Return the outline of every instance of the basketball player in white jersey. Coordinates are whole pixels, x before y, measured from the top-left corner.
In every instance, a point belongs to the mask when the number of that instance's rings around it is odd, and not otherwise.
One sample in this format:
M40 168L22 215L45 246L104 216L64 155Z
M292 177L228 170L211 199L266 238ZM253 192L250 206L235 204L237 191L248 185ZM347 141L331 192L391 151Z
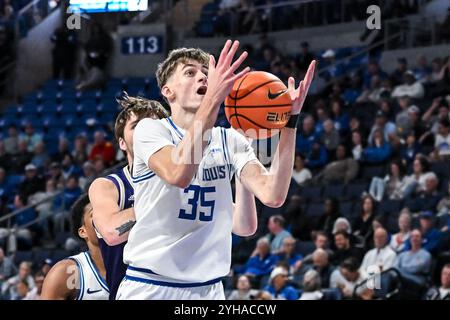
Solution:
M85 241L89 250L60 261L51 268L44 281L42 291L41 298L45 300L107 300L109 296L109 290L104 279L106 273L98 243L97 237L92 222L92 207L89 201L88 195L84 194L75 202L71 209L72 222L74 234Z
M145 119L139 122L134 131L134 152L133 179L135 190L135 206L136 224L130 232L124 252L124 260L129 266L117 294L117 299L224 299L224 292L220 280L229 272L231 260L231 231L238 230L244 234L252 232L248 219L233 219L232 214L232 197L230 181L234 173L243 186L255 195L267 206L278 207L284 203L292 175L297 120L314 74L315 61L310 67L299 87L295 90L293 77L289 79L288 87L293 103L291 117L286 127L281 130L279 144L270 169L266 170L256 157L248 141L234 129L213 128L221 104L230 91L234 82L249 72L249 67L235 74L247 55L246 51L233 63L239 43L227 41L217 61L200 49L180 49L172 51L164 62L158 66L157 78L161 91L171 108L172 117L160 120ZM200 149L201 159L195 159L196 149Z

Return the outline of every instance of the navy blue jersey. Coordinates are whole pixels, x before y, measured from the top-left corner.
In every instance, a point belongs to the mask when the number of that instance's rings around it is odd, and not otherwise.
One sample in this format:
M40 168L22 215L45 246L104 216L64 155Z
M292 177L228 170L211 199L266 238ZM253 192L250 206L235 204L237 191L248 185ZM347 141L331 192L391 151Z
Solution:
M114 246L110 246L99 236L99 244L101 251L106 271L106 279L110 292L109 300L114 300L119 286L125 275L127 267L123 262L123 250L126 242ZM127 165L116 172L105 177L107 179L113 182L117 189L119 194L118 205L121 211L122 210L133 207L134 201L134 190L131 177Z

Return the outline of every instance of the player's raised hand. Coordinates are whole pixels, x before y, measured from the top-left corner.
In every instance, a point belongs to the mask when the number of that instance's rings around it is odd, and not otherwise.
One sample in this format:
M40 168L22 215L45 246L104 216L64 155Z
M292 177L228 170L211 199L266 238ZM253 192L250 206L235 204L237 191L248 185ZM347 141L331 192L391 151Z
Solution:
M295 87L295 80L292 76L288 80L288 91L290 95L293 102L292 108L291 115L295 115L300 113L302 108L308 92L313 79L315 70L316 62L314 59L310 64L304 79L300 83L297 89Z
M227 40L216 63L215 58L210 54L208 77L208 87L206 95L221 103L223 102L230 91L235 81L243 76L251 70L247 67L238 73L235 73L241 65L248 55L249 54L245 51L232 63L239 46L239 41L235 41Z

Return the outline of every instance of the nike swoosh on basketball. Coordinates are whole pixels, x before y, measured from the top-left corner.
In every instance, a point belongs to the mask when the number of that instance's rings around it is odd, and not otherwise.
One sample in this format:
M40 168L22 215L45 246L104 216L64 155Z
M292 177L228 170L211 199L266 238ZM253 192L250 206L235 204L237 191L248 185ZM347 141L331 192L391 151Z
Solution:
M282 90L278 92L273 94L273 92L272 94L269 88L268 93L268 98L271 100L275 99L281 95L286 92L286 90Z
M87 294L92 294L102 291L101 289L97 290L94 291L89 288L87 290Z

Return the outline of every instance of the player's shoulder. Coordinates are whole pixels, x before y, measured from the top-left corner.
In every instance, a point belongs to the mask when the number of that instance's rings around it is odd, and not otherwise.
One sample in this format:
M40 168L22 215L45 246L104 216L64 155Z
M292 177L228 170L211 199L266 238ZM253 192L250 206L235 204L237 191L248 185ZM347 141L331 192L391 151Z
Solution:
M77 268L77 264L76 260L72 257L68 257L68 258L62 260L56 263L50 270L47 276L48 277L54 279L52 280L62 279L66 279L72 275L78 272Z
M104 177L99 177L94 180L89 187L89 194L91 198L93 192L106 191L112 189L116 188L115 187L114 183L107 177L109 176L102 176Z

